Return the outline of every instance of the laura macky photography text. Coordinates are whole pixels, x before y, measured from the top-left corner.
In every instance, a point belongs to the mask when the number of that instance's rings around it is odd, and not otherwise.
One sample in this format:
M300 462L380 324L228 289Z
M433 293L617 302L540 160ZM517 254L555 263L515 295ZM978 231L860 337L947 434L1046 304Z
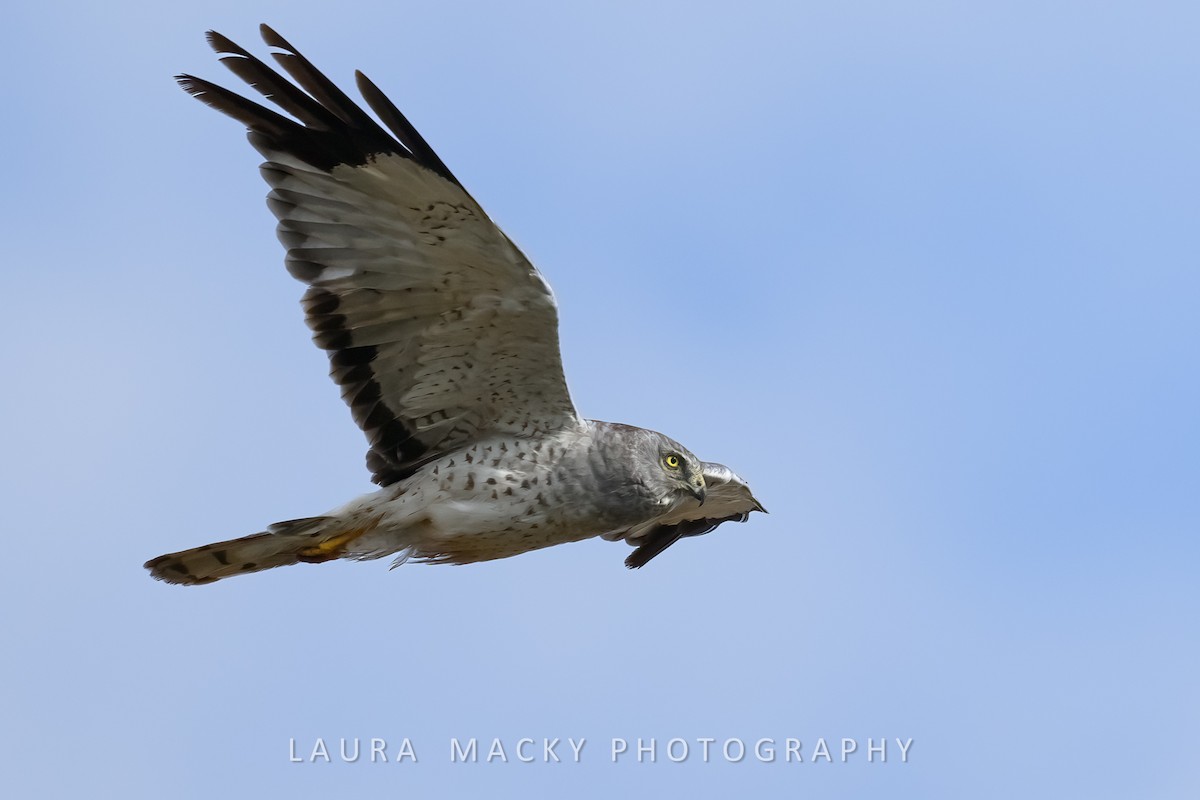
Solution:
M695 762L812 764L817 763L909 763L912 752L913 738L888 737L874 738L818 737L810 739L717 737L629 738L615 737L594 741L585 737L529 738L452 738L440 743L421 742L419 747L411 738L319 738L307 740L288 739L288 762L299 764L356 763L398 764L440 761L456 764L577 763L596 761L615 763L674 763Z

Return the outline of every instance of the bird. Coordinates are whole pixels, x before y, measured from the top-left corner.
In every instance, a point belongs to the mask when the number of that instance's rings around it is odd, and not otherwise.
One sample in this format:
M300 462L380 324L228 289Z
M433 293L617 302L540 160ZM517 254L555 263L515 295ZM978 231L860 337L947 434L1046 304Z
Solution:
M397 107L359 71L356 85L375 119L269 26L259 30L282 74L226 37L210 30L206 39L225 67L279 108L278 112L209 81L185 73L175 78L185 92L246 126L249 142L266 160L261 166L289 274L307 286L300 301L314 342L328 354L331 376L368 442L367 465L377 489L322 515L278 522L258 533L160 556L144 563L153 578L172 584L198 585L287 565L394 556L393 567L405 562L465 564L510 557L541 548L598 537L633 545L625 566L638 569L682 538L697 536L764 509L743 479L722 464L702 461L682 444L654 430L581 418L568 393L559 350L557 303L544 277L489 217Z

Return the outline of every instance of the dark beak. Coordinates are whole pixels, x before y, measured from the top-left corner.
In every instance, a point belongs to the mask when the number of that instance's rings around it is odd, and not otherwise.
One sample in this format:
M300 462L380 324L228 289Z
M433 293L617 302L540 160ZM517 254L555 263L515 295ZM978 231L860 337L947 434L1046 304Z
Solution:
M697 485L693 485L690 489L690 493L698 500L700 505L703 506L706 496L706 488L702 481Z

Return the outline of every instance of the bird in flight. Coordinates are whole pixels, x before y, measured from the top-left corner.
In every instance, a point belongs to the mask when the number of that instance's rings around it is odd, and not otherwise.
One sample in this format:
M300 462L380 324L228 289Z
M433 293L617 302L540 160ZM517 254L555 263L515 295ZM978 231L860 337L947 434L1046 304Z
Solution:
M261 533L160 556L145 563L153 578L193 586L289 564L377 558L460 564L490 560L598 536L635 546L624 563L637 569L677 541L764 510L744 481L724 465L702 461L679 443L653 430L580 418L568 393L559 352L556 301L541 274L492 221L394 104L363 73L356 73L358 89L386 130L269 26L260 31L289 80L216 31L206 37L227 68L290 116L286 116L205 80L185 74L176 78L184 91L247 126L249 141L266 160L261 168L289 273L307 286L301 301L315 343L329 354L332 377L369 442L367 465L379 489L320 516L275 523Z

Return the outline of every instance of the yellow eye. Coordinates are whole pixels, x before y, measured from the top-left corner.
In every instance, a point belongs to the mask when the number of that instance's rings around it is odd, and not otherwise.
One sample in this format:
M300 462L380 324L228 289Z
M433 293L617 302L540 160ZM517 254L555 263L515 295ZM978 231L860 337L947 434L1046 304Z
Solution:
M666 467L673 470L680 468L681 462L680 457L674 454L669 454L663 458L663 462Z

